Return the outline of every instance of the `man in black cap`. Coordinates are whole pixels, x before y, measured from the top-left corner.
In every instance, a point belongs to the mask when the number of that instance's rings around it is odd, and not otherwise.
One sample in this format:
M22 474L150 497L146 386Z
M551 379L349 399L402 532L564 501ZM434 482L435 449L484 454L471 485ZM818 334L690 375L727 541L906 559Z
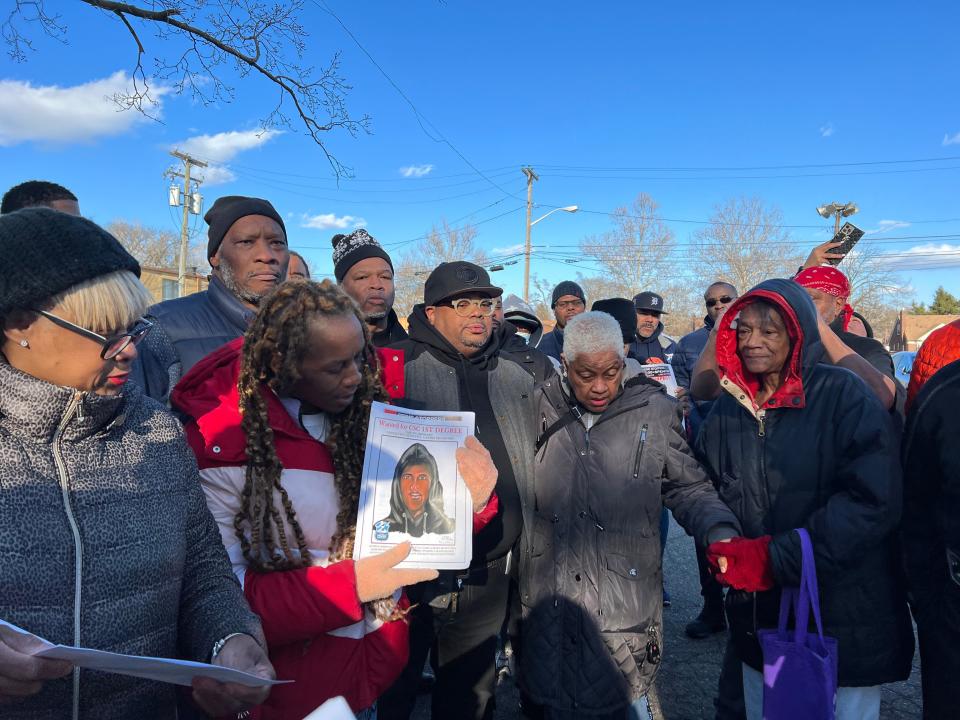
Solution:
M553 358L559 363L563 345L563 330L569 320L586 309L585 296L581 287L573 281L562 281L553 289L551 305L556 321L555 328L550 332L543 335L537 349Z
M629 355L643 364L650 363L670 363L676 348L676 341L664 333L661 317L665 313L663 297L651 291L645 291L636 295L633 299L637 324L637 337L630 346Z
M218 199L203 218L209 225L207 257L214 270L207 291L159 303L151 308L147 317L154 323L154 330L143 343L132 376L151 397L166 403L170 392L182 375L207 354L244 333L261 299L285 279L290 258L284 224L280 215L267 200L240 196L226 196Z
M390 256L366 229L360 228L347 235L337 234L332 239L335 275L337 282L358 305L365 318L372 335L372 342L377 347L383 347L405 339L407 334L393 309L395 295L394 272Z
M503 289L493 286L485 269L467 261L443 263L426 278L423 303L415 306L410 317L409 338L390 347L404 363L404 397L397 404L415 409L475 412L477 437L490 452L499 473L496 489L499 506L498 515L474 536L472 564L466 571L443 571L437 580L406 589L414 608L410 615L410 659L397 683L378 701L379 720L409 719L428 650L436 678L432 699L432 717L483 720L492 717L497 639L507 612L509 581L509 555L519 537L522 521L519 491L531 488L535 428L533 399L535 377L524 365L523 355L503 348L511 334L492 332L492 318Z

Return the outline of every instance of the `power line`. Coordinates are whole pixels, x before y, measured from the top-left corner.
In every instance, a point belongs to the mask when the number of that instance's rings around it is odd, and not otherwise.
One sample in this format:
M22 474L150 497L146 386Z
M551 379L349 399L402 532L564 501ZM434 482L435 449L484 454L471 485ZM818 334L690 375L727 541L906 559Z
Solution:
M313 4L334 18L356 45L411 108L421 128L426 135L436 142L441 142L447 146L469 167L479 176L483 178L492 186L508 197L517 197L505 190L481 171L455 146L450 142L428 118L422 114L413 102L366 49L340 18L329 7L324 0L312 0ZM429 125L440 141L431 136L424 126L424 122Z
M869 176L959 170L960 166L948 166L931 168L914 168L868 171L859 171L828 173L807 173L760 175L729 175L656 177L652 176L607 176L585 175L553 174L545 172L543 177L573 179L610 180L673 181L703 181L726 180L765 179L805 178L821 178L855 176Z
M933 158L865 161L840 163L761 165L757 166L661 166L635 167L583 166L555 165L540 163L534 163L539 167L550 169L571 170L616 171L673 171L677 172L696 171L744 171L844 167L868 166L898 164L910 164L960 160L960 156L945 156L947 157Z

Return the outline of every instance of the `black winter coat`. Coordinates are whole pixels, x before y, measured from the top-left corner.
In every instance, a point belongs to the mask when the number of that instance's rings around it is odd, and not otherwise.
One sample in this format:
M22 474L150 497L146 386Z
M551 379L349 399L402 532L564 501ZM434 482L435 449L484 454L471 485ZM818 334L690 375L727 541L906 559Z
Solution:
M890 415L860 379L845 369L819 363L823 353L813 304L801 287L790 280L768 280L741 298L724 314L716 343L724 393L715 403L698 436L698 450L725 501L739 518L747 538L771 535L770 558L777 586L799 586L801 555L796 527L805 527L813 539L825 632L839 640L839 682L841 686L870 686L908 678L911 668L913 637L899 562L896 530L900 518L902 486L898 455L898 438ZM754 410L748 380L740 369L735 330L730 327L741 309L759 296L774 302L801 340L792 365L793 371L760 410ZM741 659L756 669L762 669L756 629L777 626L780 593L779 588L753 595L733 591L727 596L728 616Z
M911 406L903 445L904 489L903 548L915 612L924 614L935 605L952 605L955 613L960 607L960 450L956 447L960 433L960 361L955 361L936 372L919 393Z
M737 520L723 504L684 440L677 403L660 384L639 376L626 382L624 390L596 420L589 431L574 415L558 378L548 381L537 392L537 414L541 432L532 486L521 493L525 508L520 574L523 615L520 681L535 702L578 714L610 713L622 708L645 693L657 669L662 642L662 583L659 526L662 505L672 509L679 523L700 540L730 538L739 532Z

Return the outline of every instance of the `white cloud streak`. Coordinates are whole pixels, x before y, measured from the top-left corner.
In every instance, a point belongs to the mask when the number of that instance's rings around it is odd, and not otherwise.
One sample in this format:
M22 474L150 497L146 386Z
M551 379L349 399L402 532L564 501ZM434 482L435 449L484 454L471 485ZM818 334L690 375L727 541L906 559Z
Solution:
M832 136L834 132L834 127L831 121L827 123L827 124L819 128L820 136L826 138Z
M303 214L302 218L301 227L321 230L334 229L351 229L363 226L367 223L363 218L348 215L338 216L334 213L327 213L315 215Z
M930 269L947 269L960 268L960 246L946 243L929 243L911 247L907 249L894 250L881 254L878 258L881 263L893 270Z
M36 86L29 82L10 80L0 80L0 146L12 146L23 142L80 143L125 133L137 124L150 119L136 110L121 110L112 100L113 96L130 92L134 84L126 72L118 71L108 77L73 86L62 87L54 85ZM158 103L148 111L155 117L160 117L161 100L171 89L159 83L151 83L151 93Z
M951 145L960 144L960 132L958 132L953 135L945 134L942 143L943 146L947 146Z
M206 185L224 184L235 180L236 176L226 163L233 159L242 152L261 147L282 132L274 130L251 130L247 131L231 131L193 136L177 143L172 147L209 163L209 167L198 170Z
M430 164L425 164L423 165L415 165L402 167L398 170L402 176L406 178L418 178L426 176L434 169L434 165Z

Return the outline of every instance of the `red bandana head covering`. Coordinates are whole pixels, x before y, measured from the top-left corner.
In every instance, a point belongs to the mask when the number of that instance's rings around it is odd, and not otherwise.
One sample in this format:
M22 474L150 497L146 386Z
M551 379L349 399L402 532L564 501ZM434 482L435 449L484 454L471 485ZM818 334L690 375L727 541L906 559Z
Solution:
M842 272L831 266L820 266L804 269L794 277L794 281L803 287L817 290L846 301L850 294L850 284L848 279ZM853 310L849 304L845 304L841 312L843 329L846 333Z

